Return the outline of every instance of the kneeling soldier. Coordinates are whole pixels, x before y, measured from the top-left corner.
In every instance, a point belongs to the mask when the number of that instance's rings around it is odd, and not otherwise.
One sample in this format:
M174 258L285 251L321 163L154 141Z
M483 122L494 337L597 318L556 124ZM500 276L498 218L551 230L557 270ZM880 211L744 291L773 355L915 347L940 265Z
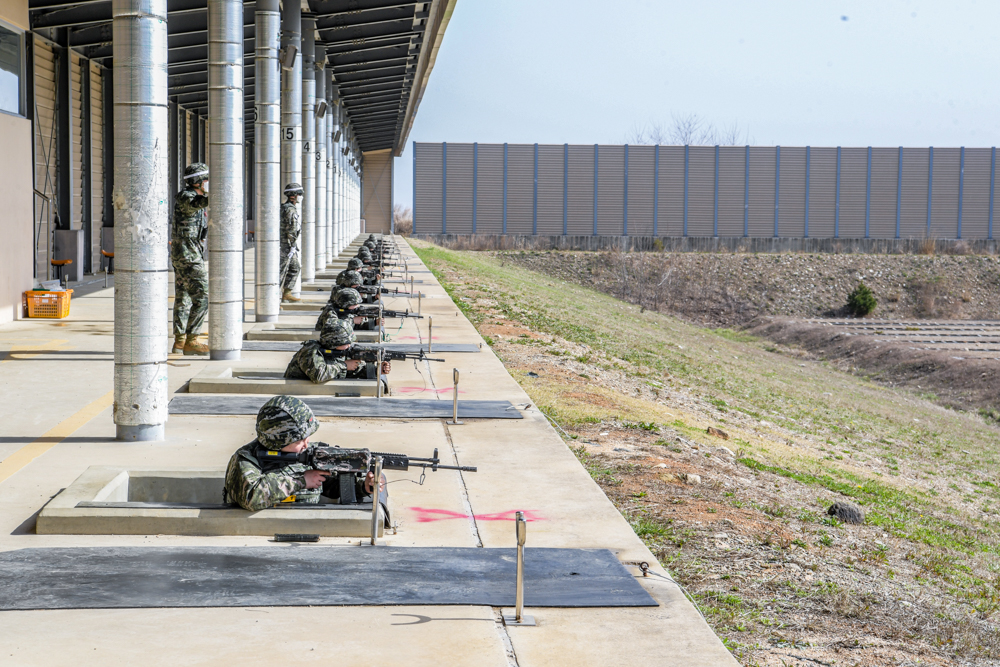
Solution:
M332 499L340 497L338 478L326 471L316 470L302 463L283 461L267 461L266 451L279 451L298 454L309 446L309 437L318 430L319 425L311 409L299 399L291 396L276 396L263 405L258 413L256 428L257 438L234 453L227 467L224 496L225 502L234 502L249 511L260 511L284 502L319 503L321 494ZM374 476L370 473L362 480L356 480L356 498L372 493Z

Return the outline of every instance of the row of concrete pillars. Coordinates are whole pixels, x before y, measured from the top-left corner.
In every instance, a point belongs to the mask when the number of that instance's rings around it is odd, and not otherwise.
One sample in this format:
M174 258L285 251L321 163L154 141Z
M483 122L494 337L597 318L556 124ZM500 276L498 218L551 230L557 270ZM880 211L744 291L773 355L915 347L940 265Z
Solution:
M167 417L168 283L168 229L175 193L169 192L168 159L167 0L117 0L113 3L114 101L114 208L116 253L114 419L119 440L162 440ZM315 43L315 19L302 15L299 3L288 2L279 11L279 0L257 0L255 8L255 272L254 311L256 321L276 321L280 306L279 263L279 227L283 185L294 182L302 184L301 280L309 281L360 232L361 154L339 97L332 70L326 67L325 48ZM208 0L208 160L210 179L207 255L209 267L209 347L212 360L239 359L243 330L244 125L243 90L243 4L241 0Z

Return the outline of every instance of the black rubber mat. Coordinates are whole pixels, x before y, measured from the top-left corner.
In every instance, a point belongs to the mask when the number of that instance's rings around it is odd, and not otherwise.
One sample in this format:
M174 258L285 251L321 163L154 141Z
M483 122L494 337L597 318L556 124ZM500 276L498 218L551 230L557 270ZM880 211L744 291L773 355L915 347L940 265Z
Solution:
M294 341L242 341L242 351L284 351L297 352L301 347L303 343ZM481 351L478 344L452 344L440 343L434 345L429 356L433 357L435 353L473 353ZM422 349L427 353L427 344L385 343L381 345L384 349L398 352L417 353ZM378 344L362 344L357 347L368 348L377 348Z
M420 605L452 605L513 606L515 602L515 549L296 546L276 547L169 547L30 548L0 553L0 610L193 607ZM535 549L525 548L524 602L526 607L637 607L658 605L608 549Z
M300 398L311 407L315 415L321 417L419 418L452 418L453 404L451 400L395 398L363 398L316 396L301 396ZM271 397L264 395L212 394L176 394L168 406L169 414L246 415L256 415L261 406ZM459 400L458 405L459 418L512 419L523 419L519 410L508 401L470 400Z

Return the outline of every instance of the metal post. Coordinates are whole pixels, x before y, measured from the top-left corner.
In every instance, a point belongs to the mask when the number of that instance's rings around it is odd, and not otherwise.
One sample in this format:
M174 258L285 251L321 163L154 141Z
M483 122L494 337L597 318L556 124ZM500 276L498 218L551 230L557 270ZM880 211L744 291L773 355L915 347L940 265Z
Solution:
M477 201L478 179L478 142L473 142L473 170L472 193L472 233L475 234L477 230Z
M116 275L114 307L115 317L114 419L117 440L162 440L167 416L168 266L167 239L170 205L168 192L167 43L167 0L115 0L112 6L114 71L114 188Z
M959 177L958 200L957 233L957 238L962 239L962 225L963 205L964 183L964 174L965 148L964 146L960 148L960 172Z
M659 165L660 147L658 143L654 149L654 180L653 215L653 235L655 238L658 234L658 202L659 180Z
M316 205L316 167L315 160L311 158L315 150L315 130L316 126L314 110L316 96L315 75L315 39L316 19L311 15L303 15L302 23L302 183L304 192L301 207L302 232L301 239L301 281L310 283L315 279Z
M244 195L244 161L243 150L245 139L243 97L243 5L241 0L208 0L208 84L209 132L208 153L212 187L209 193L211 217L207 241L209 272L209 347L211 360L239 360L242 338L244 271L243 259Z
M457 368L453 368L453 420L446 422L449 425L462 425L464 422L458 420L458 398L459 376L459 371Z
M420 315L421 313L422 297L422 293L418 293L417 297L418 299L418 307L417 314ZM411 294L412 292L412 286L411 288Z
M749 187L750 181L749 177L750 163L750 145L745 145L745 165L744 200L744 238L749 236L748 222L749 206Z
M327 264L327 219L326 214L327 190L327 180L325 164L326 154L327 120L329 116L329 110L326 101L326 50L324 45L318 43L315 47L316 89L316 121L314 160L316 166L315 205L315 259L314 268L317 272L325 269Z
M688 237L688 204L689 182L689 145L685 145L684 150L684 179L683 202L683 236Z
M901 145L898 149L897 178L896 218L895 234L895 238L899 240L901 230L900 226L901 218L901 198L902 176L903 154L903 148Z
M503 615L504 625L531 626L536 626L534 618L529 615L523 615L524 558L524 548L526 541L526 523L523 512L517 511L515 517L515 526L517 546L515 602L515 616Z
M377 387L376 398L382 398L383 396L382 388L381 371L383 360L383 348L379 346L377 357L377 367L376 371L377 381ZM382 326L381 320L384 319L380 317L379 320L380 326Z
M380 485L382 466L382 456L375 456L374 487L372 493L371 539L371 545L374 546L377 542L377 537L380 514Z
M431 353L432 349L432 330L433 322L432 317L428 317L428 353Z
M280 167L280 73L278 61L280 13L278 0L257 0L255 11L255 162L256 175L255 228L255 293L254 309L256 322L274 322L278 320L280 305L280 288L279 284L280 260L279 238L281 198Z
M599 178L599 148L598 144L594 144L594 172L593 195L593 226L592 233L595 237L598 233L598 206Z
M628 236L628 194L629 148L628 144L624 144L624 177L623 208L623 235Z
M804 210L804 237L809 238L809 206L810 184L811 154L811 150L809 146L806 147L805 187Z
M290 69L282 69L281 96L281 175L279 187L283 189L288 183L302 183L301 116L302 102L301 9L301 3L285 2L282 8L281 43L284 56L293 61ZM300 291L300 280L293 287L293 292ZM290 55L294 48L295 54L294 60Z
M719 180L719 157L720 149L719 145L716 144L714 154L714 182L713 205L713 237L718 237Z

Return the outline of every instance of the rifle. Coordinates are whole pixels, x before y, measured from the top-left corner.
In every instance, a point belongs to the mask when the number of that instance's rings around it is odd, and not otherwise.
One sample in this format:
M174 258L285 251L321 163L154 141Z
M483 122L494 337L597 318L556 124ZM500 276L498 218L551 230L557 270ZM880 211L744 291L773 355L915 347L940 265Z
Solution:
M413 295L408 292L403 292L399 291L399 288L390 289L376 285L362 285L362 286L355 288L360 294L391 294L395 296L400 296L409 297Z
M379 307L375 304L361 304L354 312L356 316L369 317L394 318L418 318L422 319L423 315L412 313L409 311L401 311L384 309L380 309L378 313L372 310Z
M437 447L433 451L433 456L428 458L412 457L404 454L373 452L367 449L348 449L319 443L297 453L269 450L259 446L254 454L263 465L270 463L302 463L314 469L326 471L338 476L341 504L352 504L357 502L355 491L357 478L367 476L368 472L375 473L377 457L382 459L381 469L386 470L408 471L410 467L421 468L421 477L418 483L423 484L427 468L434 472L441 470L454 470L464 472L477 472L477 466L452 466L440 464Z
M427 361L443 362L446 360L427 357L424 351L414 352L406 352L384 349L353 346L343 350L323 349L324 359L330 360L337 359L349 359L363 361L367 363L378 363L379 359L379 353L381 350L381 361L410 360Z

